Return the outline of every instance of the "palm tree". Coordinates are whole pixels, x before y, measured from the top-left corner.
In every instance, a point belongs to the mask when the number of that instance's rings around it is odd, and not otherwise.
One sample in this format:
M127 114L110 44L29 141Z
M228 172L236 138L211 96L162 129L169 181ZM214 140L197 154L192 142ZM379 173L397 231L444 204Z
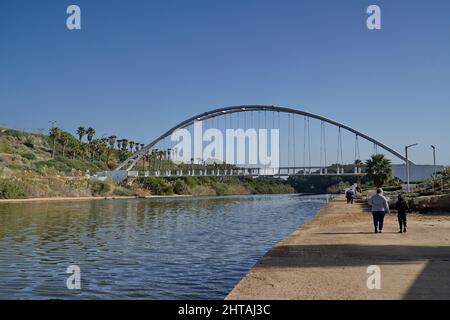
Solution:
M135 144L135 142L134 141L130 141L129 144L130 153L131 152L133 152L133 148Z
M108 147L109 139L107 138L101 138L98 145L99 156L99 160L101 160L101 156L108 152L109 148ZM107 156L108 158L108 155Z
M61 143L62 147L62 155L64 158L65 154L65 149L70 140L70 135L66 132L61 132L60 136L59 137L59 142Z
M88 156L89 150L89 145L85 143L82 143L80 147L80 155L83 161L84 161L84 160L86 156L87 154Z
M130 142L126 139L122 139L121 142L121 149L122 151L126 151L129 143Z
M95 159L96 153L98 153L98 160L100 160L100 151L99 153L102 144L101 140L97 139L95 139L90 142L91 156L92 161L96 160Z
M376 154L371 156L371 159L366 161L366 170L368 178L373 181L375 186L378 188L383 186L392 176L392 164L390 160L385 158L384 154Z
M117 137L114 135L110 135L112 136L109 136L107 140L108 140L109 146L111 148L107 148L107 155L106 164L109 168L109 161L111 153L113 150L116 143L116 141Z
M358 171L358 173L361 169L362 168L364 167L364 164L362 160L358 159L356 160L355 160L354 164Z
M53 159L55 155L56 141L61 135L61 129L60 129L57 127L53 127L50 131L50 135L53 139L52 156Z
M114 135L112 135L108 137L108 141L111 148L114 148L114 146L116 142L117 137Z
M89 127L86 131L88 141L89 141L90 144L95 134L95 130L91 127Z
M77 142L75 141L77 140L71 140L68 145L72 159L75 159L76 155L80 153L81 149L81 144Z
M79 127L78 127L77 131L77 135L79 136L79 140L81 143L82 139L86 133L86 131L85 127L81 126Z

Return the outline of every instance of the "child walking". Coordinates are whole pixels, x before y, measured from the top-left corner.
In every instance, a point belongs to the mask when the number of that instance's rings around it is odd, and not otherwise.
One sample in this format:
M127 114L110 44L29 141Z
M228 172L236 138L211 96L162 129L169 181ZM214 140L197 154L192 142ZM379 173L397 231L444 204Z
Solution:
M396 204L396 209L398 213L397 216L400 229L399 233L406 232L407 232L407 212L409 209L408 205L403 195L398 195L398 200Z

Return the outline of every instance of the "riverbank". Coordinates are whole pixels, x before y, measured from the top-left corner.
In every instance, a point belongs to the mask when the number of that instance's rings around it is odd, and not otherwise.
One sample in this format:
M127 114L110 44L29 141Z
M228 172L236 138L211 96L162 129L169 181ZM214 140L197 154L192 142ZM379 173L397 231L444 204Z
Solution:
M319 211L317 215L272 248L247 274L234 288L225 299L352 299L450 299L450 216L435 214L431 215L409 214L408 234L397 234L398 228L395 214L386 215L385 226L382 234L373 233L371 215L364 203L349 205L341 197L332 201ZM371 265L378 265L381 271L381 289L369 290L367 286L368 273L366 268Z

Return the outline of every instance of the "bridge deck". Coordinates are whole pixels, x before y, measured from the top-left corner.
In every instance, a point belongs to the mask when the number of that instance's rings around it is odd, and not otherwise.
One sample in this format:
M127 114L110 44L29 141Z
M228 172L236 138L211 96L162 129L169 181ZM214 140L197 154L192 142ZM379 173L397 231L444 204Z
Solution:
M363 176L366 174L357 168L352 172L345 172L343 168L337 168L336 171L329 171L328 168L306 167L281 167L279 168L268 168L224 169L214 169L172 170L133 171L127 171L127 176L131 178L144 177L187 177L191 176L198 177L222 177L231 176L235 177L244 176L256 177L261 176L286 177L291 176Z

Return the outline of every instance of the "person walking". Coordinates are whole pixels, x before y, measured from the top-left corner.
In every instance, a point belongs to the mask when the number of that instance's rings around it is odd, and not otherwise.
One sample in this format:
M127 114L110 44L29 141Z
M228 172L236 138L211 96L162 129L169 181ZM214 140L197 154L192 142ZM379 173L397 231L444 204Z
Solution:
M346 193L347 204L349 204L349 203L353 204L354 198L354 193L352 189L351 188L347 190Z
M409 209L409 207L403 195L398 195L398 200L396 204L397 216L399 224L400 229L399 233L407 232L407 212Z
M381 233L383 228L385 214L390 212L389 204L386 198L383 194L383 190L380 188L378 188L375 195L370 198L368 202L372 207L373 222L375 229L375 233Z

